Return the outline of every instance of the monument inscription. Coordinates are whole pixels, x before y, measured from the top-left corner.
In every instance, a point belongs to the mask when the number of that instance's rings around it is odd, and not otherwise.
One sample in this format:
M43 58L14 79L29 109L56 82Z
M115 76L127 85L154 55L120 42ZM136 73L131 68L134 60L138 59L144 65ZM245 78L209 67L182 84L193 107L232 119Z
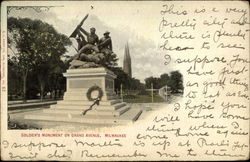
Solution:
M92 80L88 79L83 79L85 80L70 80L69 82L69 86L70 90L72 88L88 88L94 85L96 85L100 87L104 87L102 85L102 81L99 79L90 79Z

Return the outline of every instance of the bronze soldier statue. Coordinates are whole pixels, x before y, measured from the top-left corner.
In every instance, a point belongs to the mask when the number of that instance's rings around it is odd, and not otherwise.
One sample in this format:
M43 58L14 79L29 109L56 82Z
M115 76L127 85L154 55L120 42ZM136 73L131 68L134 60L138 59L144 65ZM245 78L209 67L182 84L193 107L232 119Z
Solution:
M92 27L91 29L90 27L90 32L88 32L84 29L81 27L84 22L87 18L89 14L87 14L76 28L70 36L71 37L75 38L78 44L77 54L76 54L69 60L70 64L70 68L84 68L95 67L106 66L104 67L110 66L114 64L113 62L116 56L112 51L112 41L108 31L104 33L104 37L99 40L98 36L96 34L96 29Z
M109 54L113 53L112 52L112 41L110 35L109 37L110 32L106 31L103 35L105 36L101 38L99 42L98 47L102 53Z
M78 51L84 46L88 43L87 42L82 34L77 34L77 37L75 38L78 44L78 46L77 51Z
M93 52L98 53L99 51L97 44L99 40L98 36L95 33L95 28L90 28L90 33L89 33L82 28L78 24L77 31L77 35L76 39L78 43L78 50L77 54L73 57L73 60L79 60L81 58L82 54L92 54ZM87 39L87 42L83 36L86 35ZM84 33L84 35L83 35L82 33Z
M99 40L98 36L95 33L96 29L92 27L91 29L90 27L90 33L86 31L80 26L78 26L79 34L82 35L82 32L87 38L87 44L82 47L78 52L78 54L85 53L89 54L93 52L93 50L96 54L97 52L98 54L99 50L97 46L97 44Z

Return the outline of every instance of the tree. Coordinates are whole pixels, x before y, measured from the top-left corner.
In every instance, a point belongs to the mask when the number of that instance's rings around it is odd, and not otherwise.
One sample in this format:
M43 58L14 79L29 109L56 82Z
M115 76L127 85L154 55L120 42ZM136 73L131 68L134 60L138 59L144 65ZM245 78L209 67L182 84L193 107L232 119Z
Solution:
M182 93L183 89L183 81L182 74L178 71L172 71L170 74L170 81L168 85L171 89L172 93L178 93L180 90Z
M23 84L20 84L21 79L21 75L19 74L20 72L17 66L16 65L15 60L10 60L9 58L8 63L8 94L10 98L8 99L12 100L14 97L18 97L20 96L22 92L20 91L22 87L20 86ZM13 96L14 95L16 96Z
M30 71L36 71L37 77L40 87L41 101L43 97L46 80L51 69L53 64L55 64L60 61L60 57L67 51L65 46L71 45L71 42L67 36L60 34L55 30L53 26L39 20L33 20L26 18L17 18L10 17L8 20L8 32L9 30L8 38L9 46L14 52L13 47L17 51L13 57L17 60L17 65L22 72L23 80L23 97L26 101L26 92L27 76Z
M144 84L140 83L140 80L133 78L131 78L128 74L123 71L121 67L113 67L109 69L114 72L116 74L117 78L115 80L115 90L119 90L121 89L121 85L123 85L123 90L139 90L141 91L145 89Z
M159 82L159 78L153 77L149 77L145 79L146 87L148 89L152 88L151 87L151 84L153 84L153 88L158 89L160 88Z
M64 62L61 60L55 64L50 64L53 65L50 69L51 69L49 74L48 79L47 88L49 92L54 92L54 99L56 99L57 94L57 90L59 90L59 94L61 91L66 89L66 80L63 76L62 74L68 67L66 63L67 63L66 61ZM60 96L60 94L58 95Z
M160 78L154 77L149 77L145 79L146 87L146 88L150 89L151 88L151 84L153 83L153 87L154 89L158 89L163 88L161 87L168 85L166 86L170 87L172 93L179 93L179 91L183 92L183 87L182 74L178 71L172 71L170 74L170 76L167 74L166 73L161 75Z
M131 78L131 82L130 89L133 90L141 90L145 89L144 84L140 83L140 80L139 79Z
M130 80L128 75L123 71L121 67L113 67L109 69L114 72L116 74L117 78L115 80L115 90L118 90L116 89L120 90L121 86L122 83L124 89L128 89L130 86Z

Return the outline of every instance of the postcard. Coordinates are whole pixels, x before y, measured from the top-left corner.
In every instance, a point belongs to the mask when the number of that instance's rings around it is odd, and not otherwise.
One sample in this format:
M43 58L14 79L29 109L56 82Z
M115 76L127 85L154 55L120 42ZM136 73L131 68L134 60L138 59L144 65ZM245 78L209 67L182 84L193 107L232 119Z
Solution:
M204 161L245 160L249 159L249 3L245 1L2 1L1 6L1 151L1 160L22 161L144 161Z

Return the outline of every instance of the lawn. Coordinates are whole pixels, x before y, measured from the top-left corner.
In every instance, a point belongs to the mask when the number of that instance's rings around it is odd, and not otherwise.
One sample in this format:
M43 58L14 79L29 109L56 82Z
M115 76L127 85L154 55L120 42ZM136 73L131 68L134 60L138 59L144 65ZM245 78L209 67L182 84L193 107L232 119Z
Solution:
M124 96L124 97L123 101L129 103L152 103L152 97L149 95L135 95L131 96ZM155 96L154 94L153 101L155 103L162 102L166 102L165 100L161 98L157 93Z

